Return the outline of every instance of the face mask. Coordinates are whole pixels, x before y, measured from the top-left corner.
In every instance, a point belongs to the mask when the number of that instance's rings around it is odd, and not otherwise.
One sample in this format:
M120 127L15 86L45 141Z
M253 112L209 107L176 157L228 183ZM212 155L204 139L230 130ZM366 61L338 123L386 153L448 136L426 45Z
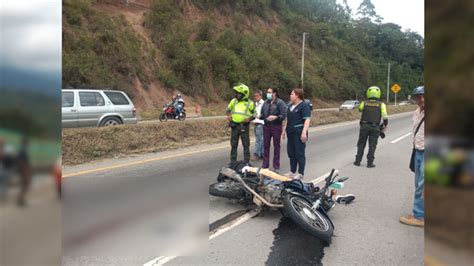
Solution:
M241 100L243 97L243 95L239 93L238 92L235 96L235 97L237 100Z
M267 93L266 96L268 100L271 100L273 96L273 94L271 93Z

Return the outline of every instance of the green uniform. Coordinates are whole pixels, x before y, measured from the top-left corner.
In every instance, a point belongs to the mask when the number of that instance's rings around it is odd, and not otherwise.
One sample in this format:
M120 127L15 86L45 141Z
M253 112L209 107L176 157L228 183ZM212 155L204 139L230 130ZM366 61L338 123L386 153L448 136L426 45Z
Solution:
M232 115L232 122L230 123L232 131L231 134L231 162L237 161L237 152L239 137L242 141L244 152L244 160L248 162L250 159L250 147L249 124L244 121L249 118L253 119L256 112L254 102L250 100L246 99L238 101L237 99L232 99L227 108L227 113Z
M357 153L355 162L359 164L362 159L367 141L367 139L369 143L369 147L367 155L367 159L368 165L372 165L374 160L374 155L380 133L380 123L383 118L385 126L388 122L388 118L385 104L379 101L375 100L370 100L366 102L362 102L359 106L359 110L362 114L360 122L360 127L359 138L357 144Z

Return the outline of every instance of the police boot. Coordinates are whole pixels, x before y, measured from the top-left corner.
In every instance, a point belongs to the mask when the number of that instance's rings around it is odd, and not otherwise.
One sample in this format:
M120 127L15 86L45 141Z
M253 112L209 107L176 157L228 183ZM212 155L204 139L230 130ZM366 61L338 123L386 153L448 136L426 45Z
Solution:
M367 168L373 168L376 166L372 163L374 162L368 162L367 164Z
M361 160L362 159L358 157L358 156L356 156L355 161L352 163L356 166L360 166Z

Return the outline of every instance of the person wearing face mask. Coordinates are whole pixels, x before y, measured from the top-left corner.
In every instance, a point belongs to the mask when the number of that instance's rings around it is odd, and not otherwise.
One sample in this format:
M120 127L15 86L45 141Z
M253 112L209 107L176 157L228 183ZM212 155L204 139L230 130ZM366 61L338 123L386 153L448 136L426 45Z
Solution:
M232 88L235 92L235 97L230 102L226 111L227 119L231 128L231 154L230 159L232 164L237 161L237 152L239 137L242 141L244 153L244 161L248 163L250 160L250 147L249 124L255 117L256 110L255 109L255 105L253 101L249 99L250 91L248 87L242 83Z
M285 138L285 133L288 139L287 144L287 150L290 161L290 171L285 176L295 179L304 179L305 161L305 149L308 138L308 129L310 125L311 115L311 109L307 102L304 101L303 89L296 88L298 89L293 89L290 95L290 104L287 111L287 122L282 137ZM298 174L295 173L298 169Z
M262 107L260 119L264 120L263 132L264 138L264 152L263 159L262 168L269 168L270 164L270 148L271 140L273 139L274 152L273 161L273 168L277 173L280 169L280 143L283 130L283 122L286 118L286 105L284 101L278 97L278 93L276 89L272 88L268 88L266 92L266 100Z

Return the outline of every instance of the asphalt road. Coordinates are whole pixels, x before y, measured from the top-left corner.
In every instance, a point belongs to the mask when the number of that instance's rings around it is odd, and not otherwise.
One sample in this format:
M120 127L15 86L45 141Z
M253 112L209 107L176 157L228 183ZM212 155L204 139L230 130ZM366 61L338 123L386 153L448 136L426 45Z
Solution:
M207 196L207 186L214 181L218 170L230 160L228 143L202 146L123 159L107 160L97 163L65 168L63 215L63 252L66 264L97 263L124 261L135 263L157 263L199 265L212 264L219 265L230 264L253 265L317 264L342 265L352 264L369 265L393 264L402 265L419 265L423 264L424 238L423 229L403 225L398 222L399 215L410 214L414 188L413 175L407 168L411 149L410 135L391 144L390 142L408 134L411 129L411 115L403 114L391 116L386 139L380 139L377 149L374 169L365 168L365 159L361 167L352 166L358 134L358 122L347 122L312 128L306 150L307 159L306 180L312 180L335 168L339 170L341 175L350 177L340 194L351 193L357 196L356 202L348 206L337 206L329 213L335 225L335 235L330 246L323 246L321 242L307 235L289 221L282 218L279 212L268 210L251 219L247 219L212 238L196 256L172 257L161 238L166 229L155 227L169 213L165 206L179 206L179 198L192 198L197 207L183 205L187 213L182 220L198 225L204 217L206 224L214 225L230 214L229 222L233 220L232 215L247 208L232 201ZM282 145L282 171L286 172L289 167L285 140ZM96 258L105 254L111 255L106 258Z

